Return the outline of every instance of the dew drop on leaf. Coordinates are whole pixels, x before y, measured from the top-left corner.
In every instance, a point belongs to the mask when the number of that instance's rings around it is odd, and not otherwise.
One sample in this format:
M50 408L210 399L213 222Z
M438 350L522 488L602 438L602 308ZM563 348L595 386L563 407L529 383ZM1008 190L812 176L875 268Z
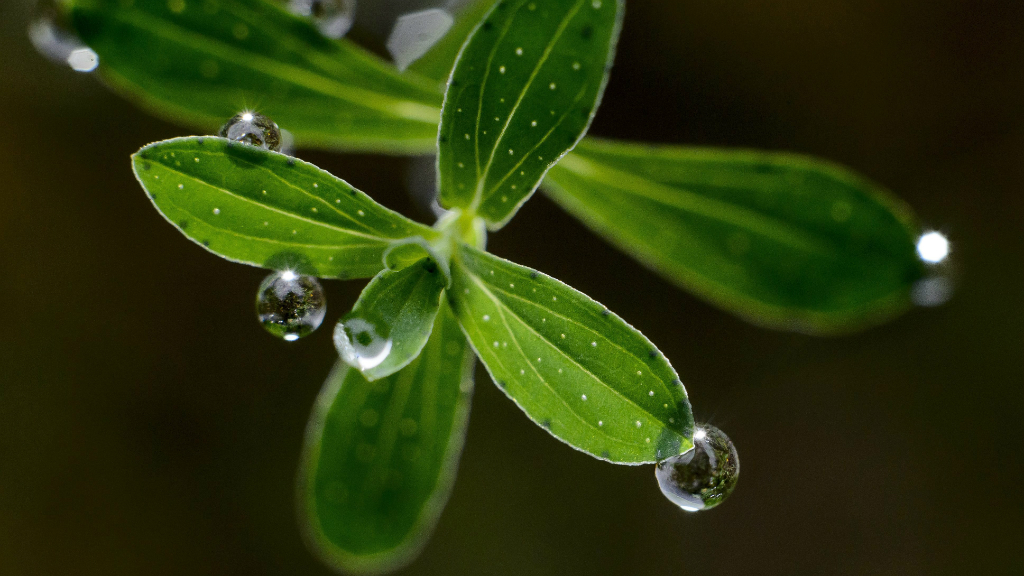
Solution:
M299 275L289 270L272 273L264 279L258 290L256 308L259 321L268 332L287 341L294 341L315 331L323 322L326 311L326 302L323 289L318 280L312 277Z
M693 437L693 448L686 452L659 462L656 467L656 476L663 494L671 501L682 509L691 512L713 508L726 499L737 483L739 472L738 454L731 440L719 429L711 425L701 424L696 427Z
M335 346L342 360L357 370L364 371L377 367L386 360L392 349L392 340L380 335L374 324L363 318L357 317L350 317L338 322L334 331L334 340Z
M269 117L250 111L245 111L233 117L220 129L219 136L238 142L274 151L281 151L282 137L279 127Z
M288 0L288 10L294 14L309 18L325 37L337 39L344 37L351 28L355 17L357 4L356 0Z

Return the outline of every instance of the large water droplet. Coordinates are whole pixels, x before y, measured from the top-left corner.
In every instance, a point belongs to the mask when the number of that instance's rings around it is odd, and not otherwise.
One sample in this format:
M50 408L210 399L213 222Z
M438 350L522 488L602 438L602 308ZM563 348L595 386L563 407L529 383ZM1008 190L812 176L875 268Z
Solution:
M694 447L686 453L669 458L656 465L656 476L663 494L682 509L690 512L713 508L725 500L735 487L739 473L739 461L737 452L731 440L719 429L710 425L698 425L693 437Z
M297 15L310 18L324 36L337 39L343 37L351 29L355 16L357 0L289 0L288 5L289 11Z
M89 48L73 33L65 13L55 0L42 0L37 4L33 18L28 28L28 34L32 43L39 53L52 61L65 63L75 71L84 72L91 72L99 66L99 56Z
M391 339L380 335L376 327L364 318L354 317L338 322L334 332L334 343L343 361L362 372L379 366L387 358L391 351L393 343Z
M268 117L251 111L245 111L231 118L219 131L219 136L235 141L274 151L280 151L282 142L281 132L277 124Z
M256 308L259 320L268 332L287 341L294 341L315 331L322 324L326 310L326 302L322 286L314 277L302 276L288 270L271 274L265 278L259 287Z

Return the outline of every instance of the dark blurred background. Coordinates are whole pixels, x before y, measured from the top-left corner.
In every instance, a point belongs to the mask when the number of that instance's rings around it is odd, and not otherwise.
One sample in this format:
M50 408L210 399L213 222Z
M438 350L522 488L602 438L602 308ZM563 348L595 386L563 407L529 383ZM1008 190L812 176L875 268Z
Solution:
M918 310L857 336L825 339L757 329L678 290L602 242L540 194L490 244L494 252L561 278L615 310L659 345L684 378L697 418L724 428L740 449L743 479L726 505L704 514L683 514L661 496L651 467L617 467L598 462L550 438L501 395L481 370L460 477L435 536L408 574L460 575L681 574L1024 574L1024 432L1024 331L1021 224L1024 160L1024 3L1019 0L632 0L612 81L592 133L655 141L792 150L838 160L889 186L916 209L924 224L948 233L961 274L958 293L946 307ZM145 143L191 132L145 115L96 81L37 56L24 34L32 6L21 0L0 0L0 280L4 328L0 330L0 575L327 575L302 545L293 514L294 475L307 413L335 357L328 328L292 346L267 336L254 318L253 298L264 272L217 259L183 238L161 219L132 177L128 155ZM390 206L426 220L406 192L408 159L300 152ZM350 307L362 283L329 282L329 324Z

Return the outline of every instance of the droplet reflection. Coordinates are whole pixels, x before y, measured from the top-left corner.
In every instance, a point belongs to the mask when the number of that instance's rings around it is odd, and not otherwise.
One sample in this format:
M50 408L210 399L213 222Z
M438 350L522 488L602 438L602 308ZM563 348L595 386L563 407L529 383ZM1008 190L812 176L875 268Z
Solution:
M337 323L334 333L334 343L339 354L344 362L361 371L369 370L378 366L386 360L391 351L393 343L391 339L380 336L374 325L362 318L354 317Z
M326 302L322 287L315 277L302 276L288 270L271 274L264 279L258 290L256 308L259 321L268 332L289 342L295 341L315 331L322 324L326 311Z
M705 424L697 426L693 436L694 447L686 453L669 458L656 465L656 476L661 490L666 497L682 509L691 512L713 508L725 500L735 487L739 473L739 463L738 454L731 440L719 429L710 425Z

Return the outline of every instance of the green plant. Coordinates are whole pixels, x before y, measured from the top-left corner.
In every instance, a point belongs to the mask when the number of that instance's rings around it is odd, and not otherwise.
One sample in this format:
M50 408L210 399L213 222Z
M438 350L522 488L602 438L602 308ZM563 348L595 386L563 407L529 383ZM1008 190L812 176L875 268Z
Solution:
M186 236L227 260L318 278L374 278L335 334L341 356L313 412L300 475L300 510L310 542L329 563L348 570L377 571L400 565L416 553L444 505L460 452L472 387L473 358L479 357L498 386L533 419L557 438L595 457L619 464L659 463L693 447L694 422L685 390L667 360L643 335L587 296L543 274L484 252L487 232L500 229L543 182L546 192L587 224L670 279L729 310L761 324L820 333L846 332L888 318L909 306L912 290L929 272L916 251L920 231L906 208L873 184L840 167L795 155L668 147L584 138L607 80L625 4L620 0L479 1L470 6L444 40L403 74L349 42L325 39L312 24L262 0L66 0L68 16L77 33L100 57L102 75L111 86L158 113L209 131L252 103L293 133L299 146L397 153L438 152L439 200L450 211L431 228L411 221L315 166L286 155L216 137L179 138L146 146L132 158L135 172L159 211ZM364 350L382 342L388 353L370 363Z

